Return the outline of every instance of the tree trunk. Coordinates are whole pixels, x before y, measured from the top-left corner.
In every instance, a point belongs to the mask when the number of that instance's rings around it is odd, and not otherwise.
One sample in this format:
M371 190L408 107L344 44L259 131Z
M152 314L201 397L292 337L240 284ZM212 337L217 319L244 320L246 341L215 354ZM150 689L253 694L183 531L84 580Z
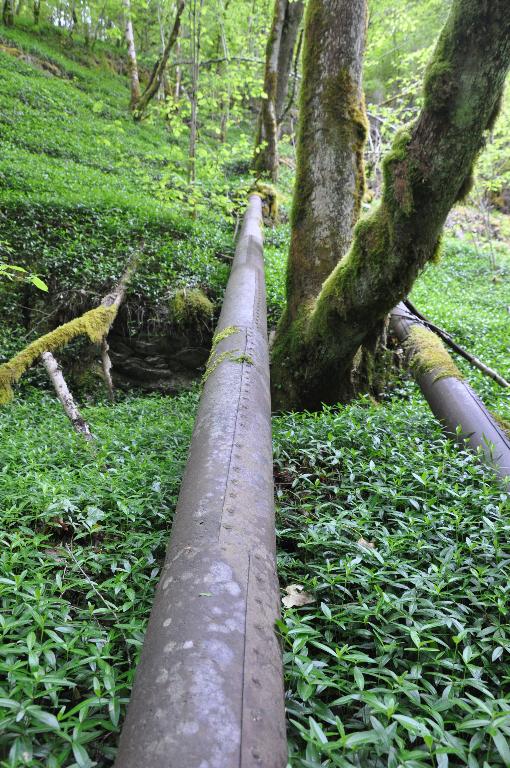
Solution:
M128 53L128 65L130 80L131 99L130 104L132 110L136 108L141 96L141 95L134 34L131 16L130 0L123 0L124 13L125 19L125 36Z
M230 114L231 88L231 82L228 76L228 71L229 53L225 28L225 22L230 0L226 0L222 8L222 15L220 21L219 46L221 50L223 60L218 63L218 75L225 84L225 88L226 92L222 95L220 102L220 128L219 139L222 144L227 140L227 133Z
M324 281L348 250L352 240L353 228L358 218L364 189L363 148L367 130L362 84L362 72L366 22L366 0L312 0L308 6L303 66L295 193L292 215L292 229L287 278L287 313L293 322L305 303L317 296Z
M181 68L178 64L175 69L175 78L174 95L174 99L176 103L179 101L181 94L181 83L182 73ZM176 56L178 61L181 51L181 45L180 38L178 35L176 42Z
M285 109L285 104L288 92L289 78L293 61L293 56L304 10L304 4L303 0L296 0L293 2L288 2L286 8L279 49L277 73L277 87L275 103L275 108L278 125L279 128Z
M10 27L14 26L14 0L4 0L2 12L2 21L6 27Z
M450 209L469 189L473 164L498 113L510 60L510 17L507 0L474 3L470 0L455 0L426 73L423 110L414 124L398 135L384 165L384 189L380 208L358 225L350 251L339 262L316 295L310 295L302 275L311 273L305 255L316 252L320 269L323 237L328 237L327 227L316 229L301 262L295 258L296 238L310 237L301 224L311 216L320 191L328 206L330 191L321 180L319 187L313 173L317 161L301 154L294 214L288 286L288 307L275 344L273 360L274 393L276 406L318 408L323 403L347 399L352 393L352 372L364 344L373 336L389 311L407 294L420 271L436 254L443 225ZM314 84L308 81L305 66L304 108L314 91ZM314 8L322 3L312 0L308 17L309 26L315 19ZM304 136L314 127L302 116ZM315 60L322 62L326 58L323 51L316 51ZM323 154L328 150L319 140L314 146Z
M34 0L33 5L33 22L36 27L39 24L40 16L41 0Z
M189 142L188 165L188 180L190 184L194 184L196 179L196 149L198 122L198 88L200 69L201 20L203 0L193 0L192 4L191 23L191 113Z
M82 417L64 378L61 367L54 356L51 352L46 351L41 354L41 360L46 370L60 402L75 431L82 435L86 441L92 441L94 438L87 423Z
M5 404L13 398L13 385L18 382L27 369L46 352L53 352L65 346L71 341L79 336L86 336L94 343L101 344L106 337L117 315L118 310L124 299L127 286L136 268L138 258L134 255L128 262L126 269L118 283L111 292L104 297L99 306L45 334L32 342L8 361L0 365L0 404Z
M147 86L139 100L135 114L136 120L141 118L150 101L157 93L162 78L172 49L178 37L181 23L181 19L185 4L185 0L178 0L174 23L164 50L162 55L154 67L151 77Z
M275 0L274 12L271 30L266 50L266 61L264 83L264 91L265 95L262 104L254 160L254 168L259 174L268 175L276 182L278 174L278 127L276 109L279 54L286 9L288 4L288 0Z

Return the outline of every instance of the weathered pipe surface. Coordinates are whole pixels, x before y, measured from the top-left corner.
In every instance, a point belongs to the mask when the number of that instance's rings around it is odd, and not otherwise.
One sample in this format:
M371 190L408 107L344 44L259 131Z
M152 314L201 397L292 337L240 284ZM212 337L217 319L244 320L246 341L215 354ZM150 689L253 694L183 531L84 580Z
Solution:
M287 761L281 652L274 628L280 603L275 564L275 537L268 353L260 197L250 197L216 334L226 331L216 348L202 395L164 567L158 586L116 762L118 768L284 768Z
M415 377L434 414L442 424L447 432L461 444L467 443L475 450L481 449L486 459L502 482L510 487L510 438L494 418L480 399L465 381L450 377L435 379L435 371L425 373L415 373ZM405 342L413 325L421 324L419 319L401 302L391 314L391 328L400 342Z

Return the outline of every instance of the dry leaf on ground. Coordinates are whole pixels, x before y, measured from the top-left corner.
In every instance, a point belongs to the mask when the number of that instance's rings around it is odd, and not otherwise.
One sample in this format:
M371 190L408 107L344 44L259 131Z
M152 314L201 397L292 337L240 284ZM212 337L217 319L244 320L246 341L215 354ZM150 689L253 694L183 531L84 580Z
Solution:
M282 602L286 608L303 606L315 602L315 598L309 593L303 591L303 586L298 584L290 584L285 589L287 595L282 598Z

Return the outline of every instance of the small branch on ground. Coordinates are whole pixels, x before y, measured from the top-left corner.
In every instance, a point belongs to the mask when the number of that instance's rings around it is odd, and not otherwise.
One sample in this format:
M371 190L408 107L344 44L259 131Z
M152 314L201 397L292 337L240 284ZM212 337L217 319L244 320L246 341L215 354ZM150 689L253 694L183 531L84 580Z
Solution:
M474 355L459 345L451 336L448 332L431 322L417 310L417 309L407 298L404 303L408 309L423 325L436 333L444 342L448 346L474 367L481 371L485 375L491 378L501 386L506 388L510 388L510 383L497 372L486 365Z
M91 441L95 439L91 432L88 424L81 415L72 394L69 389L63 375L61 366L51 352L47 351L41 354L40 358L54 388L57 396L63 408L73 427L77 433L82 435L86 441Z

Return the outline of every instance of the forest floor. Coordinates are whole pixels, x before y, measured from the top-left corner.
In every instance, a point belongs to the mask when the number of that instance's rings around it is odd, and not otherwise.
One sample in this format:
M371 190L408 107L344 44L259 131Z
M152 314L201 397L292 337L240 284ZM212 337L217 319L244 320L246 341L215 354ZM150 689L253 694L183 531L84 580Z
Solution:
M510 522L508 497L476 457L445 439L411 380L405 374L376 402L368 398L317 414L284 414L273 418L279 575L282 588L298 584L311 600L305 607L283 609L282 620L291 766L486 767L510 765L510 603ZM0 765L6 768L111 766L166 543L198 400L198 389L175 397L130 394L112 406L99 391L83 411L98 439L92 449L71 432L58 404L36 375L0 413L1 535L0 570ZM234 218L200 209L196 218L176 216L177 202L166 197L165 186L177 160L167 158L168 131L155 120L135 127L126 114L127 92L124 81L103 64L90 68L84 53L19 30L0 40L2 47L22 49L24 58L0 48L0 125L2 130L0 245L3 257L36 268L73 311L102 295L122 270L128 252L142 243L146 253L133 293L152 313L168 299L168 283L205 286L218 307L227 274L225 255L231 254ZM430 319L448 329L458 341L508 377L510 344L510 259L506 218L492 219L502 238L489 242L472 207L454 213L439 264L428 267L414 288L413 301ZM4 359L28 341L22 307L35 296L14 286L2 287L0 348ZM288 224L265 232L270 320L275 321L281 308ZM495 384L459 362L460 367L491 408L510 419L510 401ZM233 174L226 179L233 189L248 182Z

